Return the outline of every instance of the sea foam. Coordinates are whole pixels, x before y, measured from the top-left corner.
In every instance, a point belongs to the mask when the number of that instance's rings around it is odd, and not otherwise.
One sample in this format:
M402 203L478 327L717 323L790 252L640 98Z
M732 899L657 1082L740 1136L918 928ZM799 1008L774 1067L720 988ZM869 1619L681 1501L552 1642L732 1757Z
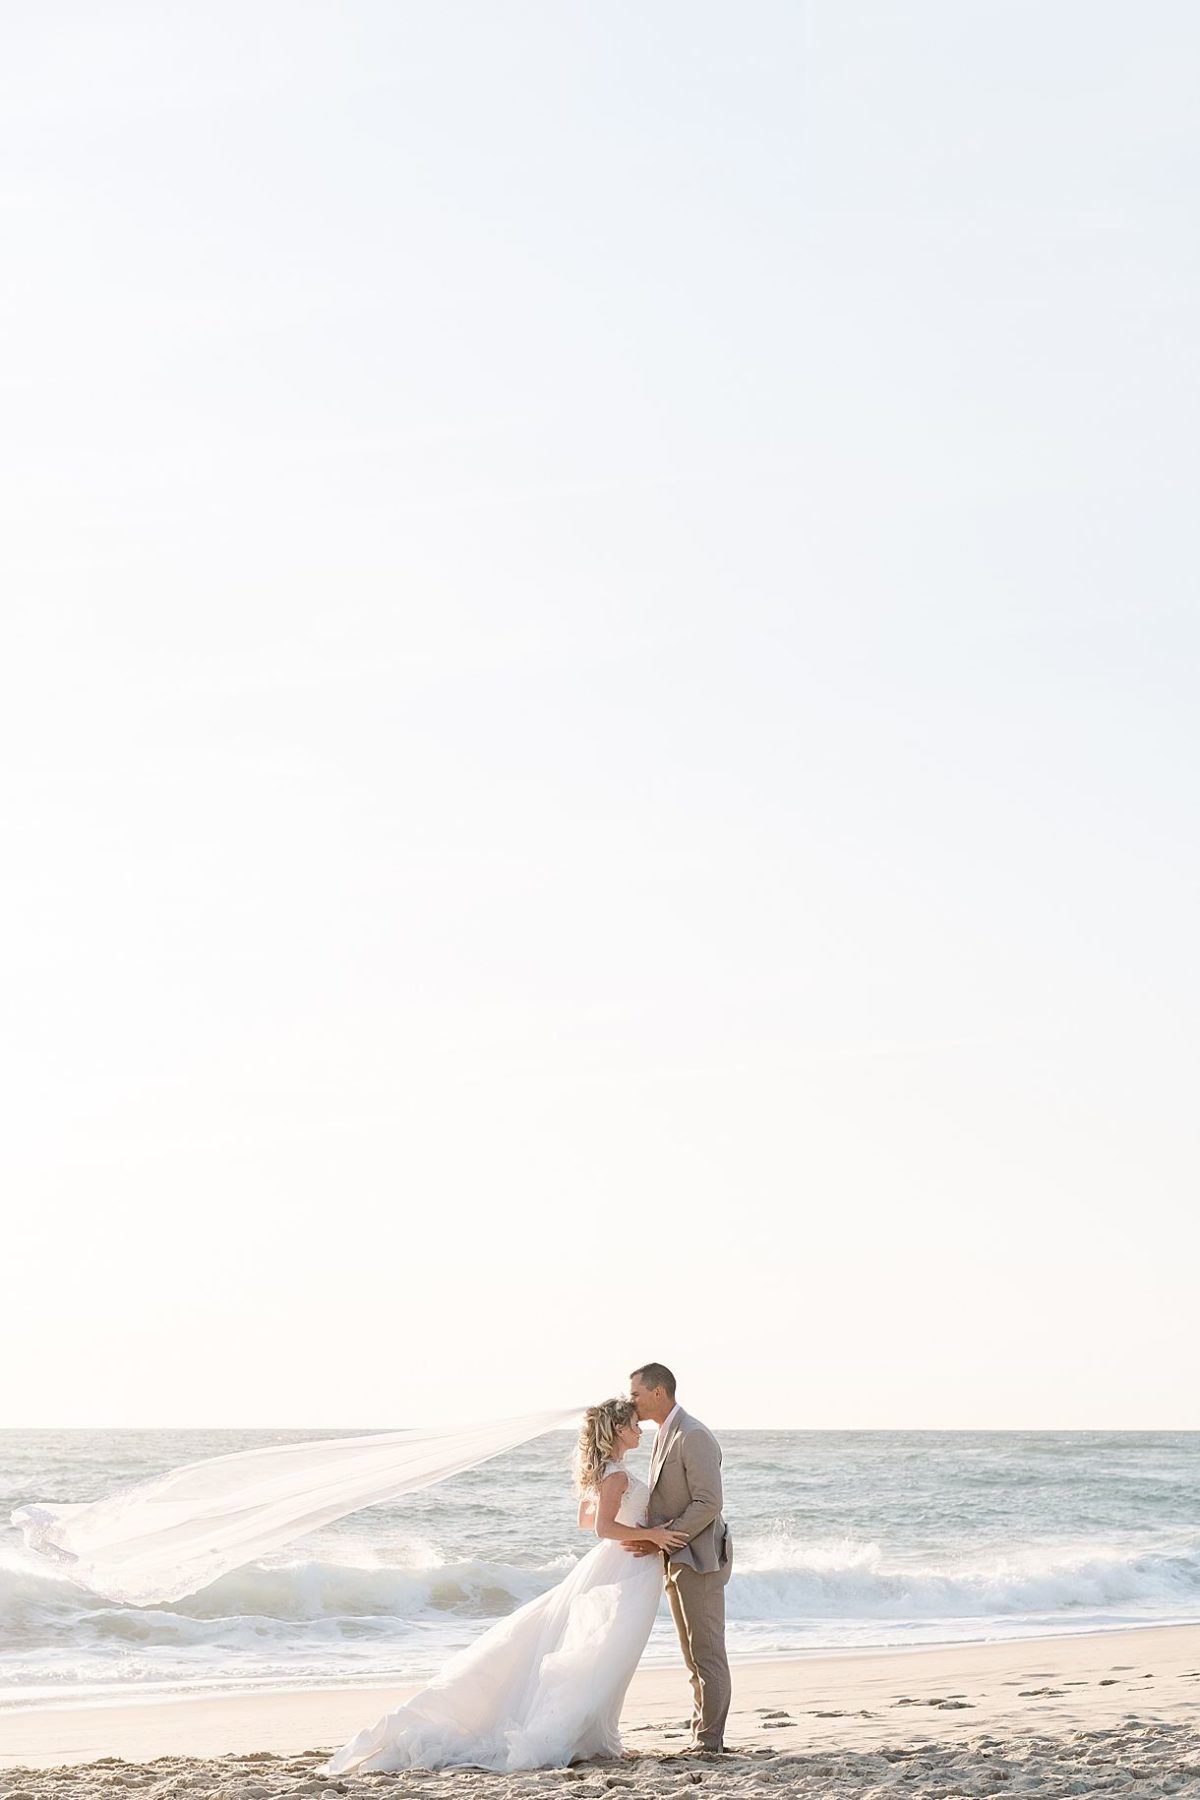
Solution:
M974 1640L1200 1620L1200 1539L1193 1501L1200 1473L1200 1434L963 1433L797 1433L722 1433L735 1555L727 1596L730 1649L736 1655L786 1655L824 1649ZM29 1557L17 1531L0 1531L0 1706L103 1697L125 1692L422 1679L494 1621L554 1585L590 1545L576 1530L563 1445L551 1438L396 1506L369 1509L167 1606L135 1608L110 1604ZM281 1436L263 1433L5 1434L10 1507L42 1499L81 1502L157 1470ZM650 1660L679 1657L665 1606L646 1651Z

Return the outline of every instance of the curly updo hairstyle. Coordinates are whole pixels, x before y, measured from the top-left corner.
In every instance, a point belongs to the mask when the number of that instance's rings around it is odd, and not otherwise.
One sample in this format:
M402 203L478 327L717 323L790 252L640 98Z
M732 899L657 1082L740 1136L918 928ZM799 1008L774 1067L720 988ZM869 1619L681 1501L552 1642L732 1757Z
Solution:
M632 1401L615 1397L588 1408L581 1428L575 1456L575 1478L581 1493L598 1493L604 1474L606 1463L611 1459L618 1432L636 1419L636 1409Z

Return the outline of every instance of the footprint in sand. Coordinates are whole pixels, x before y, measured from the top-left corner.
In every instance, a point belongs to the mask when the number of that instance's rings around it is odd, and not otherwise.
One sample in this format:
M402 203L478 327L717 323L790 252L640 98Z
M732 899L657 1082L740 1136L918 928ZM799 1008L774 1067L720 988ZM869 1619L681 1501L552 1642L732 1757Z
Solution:
M1102 1686L1111 1685L1118 1685L1116 1678L1109 1676L1111 1677L1101 1679L1098 1684Z
M917 1705L922 1703L919 1699L911 1697L901 1697L893 1700L893 1705L898 1706L904 1706Z
M844 1711L836 1710L814 1710L813 1715L818 1718L843 1718L850 1715Z
M1039 1689L1022 1690L1017 1697L1059 1697L1066 1691L1061 1688L1044 1687Z

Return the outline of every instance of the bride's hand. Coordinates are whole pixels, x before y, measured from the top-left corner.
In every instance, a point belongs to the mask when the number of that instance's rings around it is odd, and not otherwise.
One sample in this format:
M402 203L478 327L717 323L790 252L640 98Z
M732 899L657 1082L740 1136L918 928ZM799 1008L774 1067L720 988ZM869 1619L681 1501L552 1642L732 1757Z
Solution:
M647 1537L661 1550L668 1551L680 1548L689 1541L684 1534L664 1528L655 1528L647 1532Z

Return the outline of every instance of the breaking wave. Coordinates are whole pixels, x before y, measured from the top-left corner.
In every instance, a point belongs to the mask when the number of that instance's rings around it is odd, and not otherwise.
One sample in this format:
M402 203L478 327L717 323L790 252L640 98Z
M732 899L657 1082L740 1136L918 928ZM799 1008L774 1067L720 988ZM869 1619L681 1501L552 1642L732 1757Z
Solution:
M305 1631L350 1639L396 1635L440 1622L483 1623L507 1614L556 1583L573 1560L567 1556L537 1568L478 1561L403 1567L311 1560L247 1566L183 1600L142 1609L111 1604L25 1563L20 1551L0 1554L0 1606L6 1653L22 1645L111 1641L128 1646L231 1644L231 1635L286 1642ZM751 1622L1006 1619L1112 1611L1138 1619L1200 1613L1200 1540L1155 1549L1090 1543L923 1563L890 1558L877 1543L845 1539L808 1540L784 1532L738 1544L727 1603L730 1620Z

